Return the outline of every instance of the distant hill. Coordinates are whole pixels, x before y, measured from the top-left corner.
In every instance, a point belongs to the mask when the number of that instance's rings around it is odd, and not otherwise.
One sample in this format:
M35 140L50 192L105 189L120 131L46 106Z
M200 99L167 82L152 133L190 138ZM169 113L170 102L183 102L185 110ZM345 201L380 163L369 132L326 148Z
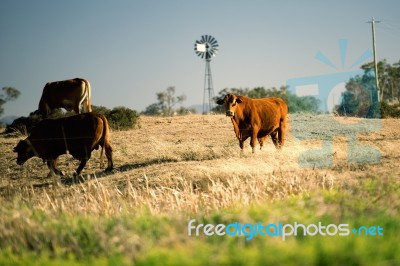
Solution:
M189 109L195 109L197 114L201 114L203 110L202 104L195 104L197 105L193 105L186 107Z
M17 118L19 117L16 116L7 116L0 118L0 123L3 124L8 125L12 124L13 121Z
M197 105L192 105L186 108L191 109L195 109L197 114L202 114L203 112L203 105L201 104L195 104ZM208 105L207 106L208 108Z

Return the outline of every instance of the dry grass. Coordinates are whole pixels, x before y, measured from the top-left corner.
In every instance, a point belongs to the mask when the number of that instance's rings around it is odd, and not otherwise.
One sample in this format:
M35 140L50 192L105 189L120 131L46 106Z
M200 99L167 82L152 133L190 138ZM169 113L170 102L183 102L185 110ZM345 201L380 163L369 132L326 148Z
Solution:
M167 118L141 117L141 129L112 132L112 143L114 151L115 170L110 174L104 174L99 168L99 151L94 152L83 173L88 181L78 184L68 184L57 187L52 187L53 180L47 178L48 169L42 161L36 158L29 160L23 167L16 165L12 150L20 138L0 138L1 163L0 170L0 204L28 204L32 208L42 210L47 213L61 212L73 215L111 215L134 212L147 208L153 214L203 214L229 207L240 206L247 206L253 203L271 202L299 194L308 194L323 190L350 190L357 186L359 179L368 176L379 177L383 176L400 177L400 170L398 162L400 157L400 120L390 119L383 120L383 127L377 131L362 134L358 136L359 143L376 146L381 151L381 160L379 164L356 163L347 163L347 151L346 134L333 137L333 167L325 169L304 169L299 166L298 159L302 152L320 147L322 140L314 139L298 140L292 134L290 126L284 150L277 151L270 140L264 145L264 149L252 154L247 140L244 155L240 156L239 148L229 119L220 115L211 116L191 115L180 117ZM66 172L68 182L79 162L64 154L60 159L60 168ZM298 116L290 117L306 123L315 119L311 116ZM329 126L319 123L317 127L326 128ZM356 118L349 122L357 122Z

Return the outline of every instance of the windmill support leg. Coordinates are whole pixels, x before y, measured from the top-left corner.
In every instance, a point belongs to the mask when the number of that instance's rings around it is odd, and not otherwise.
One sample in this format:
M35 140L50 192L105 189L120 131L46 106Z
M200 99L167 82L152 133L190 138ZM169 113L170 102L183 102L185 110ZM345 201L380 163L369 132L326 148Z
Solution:
M206 62L205 76L204 85L203 105L203 114L209 114L211 113L213 108L214 108L213 100L214 96L213 83L210 64L211 60L207 59Z

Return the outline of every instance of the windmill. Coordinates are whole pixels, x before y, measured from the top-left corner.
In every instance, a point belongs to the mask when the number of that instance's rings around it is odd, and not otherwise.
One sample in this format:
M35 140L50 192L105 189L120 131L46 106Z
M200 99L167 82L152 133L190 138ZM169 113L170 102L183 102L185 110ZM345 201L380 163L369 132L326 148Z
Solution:
M205 60L205 74L204 83L203 106L203 114L211 113L213 106L213 96L214 98L213 84L210 64L211 60L217 53L219 49L218 43L216 39L210 35L202 35L200 40L196 40L194 47L195 52L200 58ZM207 102L207 97L208 99L208 105Z

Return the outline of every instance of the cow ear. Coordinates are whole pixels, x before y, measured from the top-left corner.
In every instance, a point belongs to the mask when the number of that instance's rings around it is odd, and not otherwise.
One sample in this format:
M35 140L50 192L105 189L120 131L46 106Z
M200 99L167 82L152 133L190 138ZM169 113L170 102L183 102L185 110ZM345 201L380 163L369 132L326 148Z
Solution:
M223 105L224 103L224 99L219 99L219 100L215 102L219 105Z
M238 103L242 103L242 100L240 98L236 98L236 102Z

